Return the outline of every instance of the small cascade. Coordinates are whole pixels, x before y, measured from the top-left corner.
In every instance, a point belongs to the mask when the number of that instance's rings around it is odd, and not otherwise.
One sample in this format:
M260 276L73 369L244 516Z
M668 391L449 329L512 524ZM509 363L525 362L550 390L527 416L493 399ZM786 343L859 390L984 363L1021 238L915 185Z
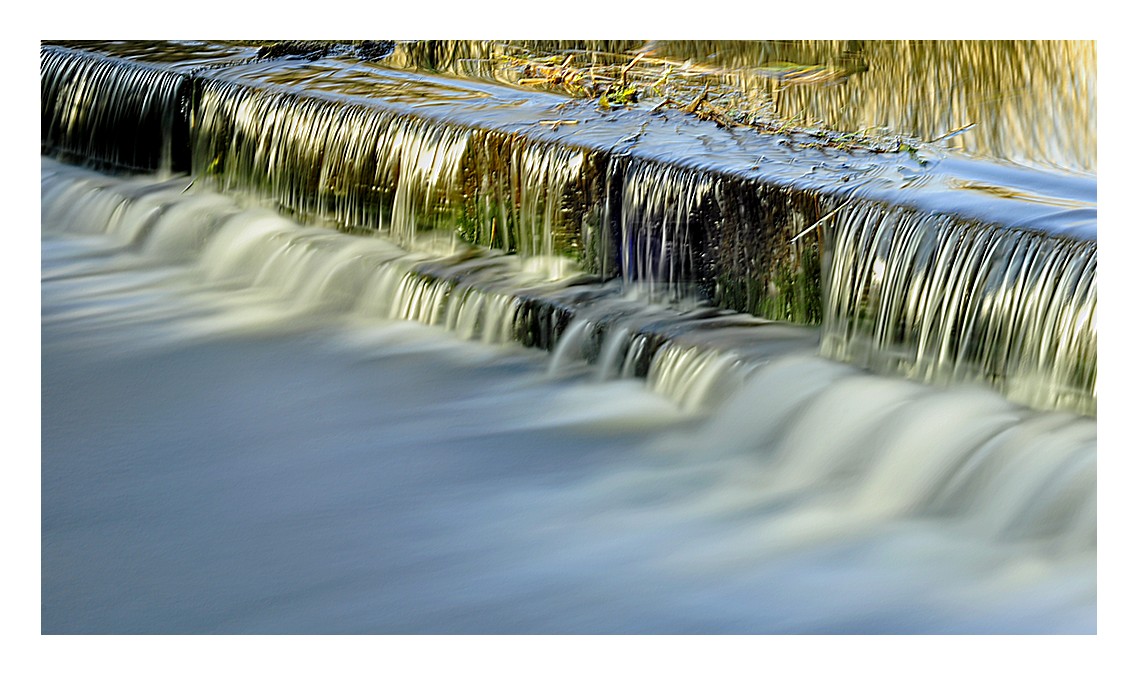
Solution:
M145 178L121 180L44 160L42 176L42 214L53 231L106 236L125 247L168 263L189 263L206 286L258 291L301 312L349 313L360 318L407 320L446 328L465 338L495 344L515 343L551 350L570 314L574 285L586 278L559 267L551 271L518 257L457 242L450 237L418 239L419 248L410 252L384 237L354 236L319 227L305 227L268 209L242 208L232 199L190 183L186 178L163 181Z
M700 254L706 247L709 231L721 217L714 196L716 181L706 173L687 170L673 165L634 162L624 171L618 217L611 218L618 223L620 271L626 284L637 284L646 289L651 298L660 301L675 301L698 296L701 290L695 286L701 281L704 293L711 275Z
M816 331L763 320L704 304L676 305L649 302L647 291L636 293L620 288L621 292L591 297L575 305L572 318L556 344L549 366L550 373L571 372L582 364L589 364L596 379L643 378L650 389L674 401L687 411L704 411L714 408L744 382L752 371L773 358L779 358L791 353L813 353L816 349Z
M913 209L877 205L851 186L824 190L820 186L869 173L887 188L883 173L842 154L843 169L819 154L805 167L779 149L779 167L764 175L765 155L745 170L715 164L713 148L750 150L734 134L730 143L700 135L707 154L683 158L674 153L692 139L643 151L656 120L573 110L571 119L555 104L420 78L338 57L241 63L235 54L221 49L213 68L183 55L192 47L181 44L173 66L50 45L40 49L44 153L140 171L189 169L193 180L282 211L296 220L352 231L378 232L412 252L431 249L440 264L389 290L417 307L391 315L449 325L472 337L490 335L551 348L582 300L569 289L583 270L620 283L591 293L606 309L584 306L578 349L557 359L598 361L600 376L647 375L652 356L664 343L639 309L619 309L611 297L683 308L706 303L770 319L825 326L821 353L834 359L931 382L984 381L1022 404L1094 414L1096 406L1096 244L1049 232L1032 232ZM1087 204L1056 206L1034 200L1026 214L1043 222L1090 218ZM460 306L467 302L505 317L492 328ZM514 106L527 125L479 122ZM630 137L611 132L630 119L641 125ZM455 255L478 260L447 270ZM558 124L585 129L578 138L559 130ZM493 275L516 275L512 286ZM923 170L901 163L900 173ZM912 185L935 181L923 174ZM986 198L968 189L967 199Z
M691 410L704 410L730 393L763 358L786 348L813 351L816 337L813 332L784 334L771 332L769 322L697 303L686 307L648 302L649 291L630 292L617 283L596 283L594 278L532 263L530 259L462 243L447 236L421 236L411 251L382 236L355 236L320 227L305 227L268 209L242 207L234 200L183 178L161 181L148 178L118 179L44 160L42 201L44 220L54 230L106 236L139 253L172 264L189 264L205 286L259 294L300 313L331 312L364 320L385 319L413 321L449 330L466 339L493 344L517 343L553 352L549 370L559 372L581 362L594 364L597 379L645 378L652 389ZM723 343L737 329L734 343ZM702 331L710 340L695 337Z
M191 84L187 75L165 68L53 47L41 49L41 154L117 170L177 172L189 170L188 157L185 152Z
M960 223L948 217L918 214L902 209L871 206L844 211L835 220L822 347L822 353L832 358L932 382L986 381L1018 402L1036 406L1071 409L1088 414L1096 412L1096 242L1067 239L1033 232Z
M737 479L746 483L750 501L766 505L796 503L800 516L792 536L811 537L810 530L818 527L829 533L902 518L939 519L962 534L995 542L1039 546L1051 555L1090 554L1096 549L1096 421L1068 413L1025 409L988 390L976 387L933 389L906 380L867 375L851 367L811 356L799 355L774 359L754 369L733 396L712 414L694 436L712 457L724 462L740 455L763 458L760 467Z
M418 233L436 230L454 230L462 194L456 190L460 183L461 161L469 141L469 132L445 127L428 126L413 120L389 126L379 146L378 155L384 167L379 170L381 175L396 176L391 218L387 230L397 242L412 246Z
M609 200L610 219L616 232L615 251L621 276L640 291L646 289L653 300L669 302L697 299L771 319L814 325L821 319L820 278L822 240L811 226L833 207L834 200L808 190L794 189L748 180L727 179L718 174L665 163L630 161L612 163L608 182L619 186L617 197Z
M141 250L156 221L174 205L168 197L173 193L180 194L188 185L187 179L156 180L152 178L120 179L88 171L82 171L43 159L44 168L41 174L42 221L69 233L86 236L107 235L124 245L136 250ZM164 257L186 255L186 250L162 251ZM188 202L182 201L179 206L185 207Z
M352 236L325 228L305 227L270 210L240 207L234 200L197 185L187 190L188 179L114 178L43 159L42 217L46 234L102 235L117 243L131 265L184 266L192 284L284 308L287 316L331 313L354 320L403 319L447 329L469 339L495 344L519 342L552 350L551 369L567 369L572 362L592 361L597 378L644 376L650 388L707 419L696 435L701 461L761 461L745 475L747 499L757 505L795 503L803 517L832 528L905 518L944 518L978 538L1007 543L1033 543L1059 555L1091 553L1096 545L1096 420L1068 413L1029 410L981 387L930 388L904 379L877 376L815 355L816 337L801 329L709 307L681 309L630 298L614 286L551 278L519 266L520 258L443 241L410 253L382 237Z
M342 227L386 232L398 241L413 242L416 231L448 226L457 220L452 204L458 192L457 168L470 134L447 127L429 127L412 118L395 123L391 116L367 107L295 95L286 91L263 90L221 81L206 81L201 92L194 139L194 172L219 187L267 198L298 218L330 221Z
M596 175L591 156L586 150L531 141L515 135L438 123L332 97L301 96L292 91L219 80L203 82L194 141L194 170L221 188L267 197L297 218L329 221L345 229L383 232L402 244L412 246L419 233L434 231L453 232L468 242L534 258L581 260L586 253L584 240L599 227L589 177Z
M541 144L519 143L511 166L516 177L509 183L519 187L515 204L517 214L515 231L519 234L516 247L505 247L527 257L554 257L559 252L581 247L579 241L553 241L556 236L567 236L578 240L577 231L586 236L588 229L577 222L566 228L564 215L567 204L585 202L581 199L570 201L569 189L582 189L578 184L582 181L588 154L585 150Z
M648 302L649 291L629 292L619 284L588 283L591 278L533 265L527 259L457 242L448 237L419 238L417 250L408 250L383 237L354 236L319 227L306 227L264 208L241 208L235 201L198 185L188 190L189 180L116 179L43 160L43 222L76 234L105 235L142 255L173 264L190 264L204 285L240 292L251 291L302 313L331 312L365 320L384 319L413 321L446 329L466 339L492 344L519 344L553 351L549 369L556 374L583 362L592 364L597 379L644 378L653 390L691 411L705 411L727 396L770 354L784 351L781 334L770 335L768 322L704 305L677 306ZM787 341L790 349L812 351L816 344L813 332L792 334ZM739 331L733 343L723 343L733 327Z
M665 339L649 332L652 324L676 322L680 316L678 312L663 305L639 302L622 293L614 292L607 296L595 298L578 308L555 348L549 369L551 373L557 373L582 362L595 366L596 376L600 379L619 377L643 377L647 374L655 352Z
M588 264L600 254L596 242L602 235L599 156L595 152L572 146L536 142L514 134L482 130L476 134L463 165L463 217L458 230L466 241L533 258L549 259L559 257Z
M685 409L700 410L711 409L725 400L740 386L757 366L758 362L741 358L738 354L694 344L672 343L665 344L651 361L651 366L647 377L648 385L652 390L678 402Z
M774 632L1095 630L1096 623L1096 241L1072 238L1097 226L1090 195L1053 204L1010 190L998 198L1025 208L980 221L992 190L956 189L913 157L891 160L754 139L723 128L621 108L563 107L547 98L497 97L490 83L452 84L317 50L183 66L185 44L168 69L138 60L52 46L41 49L43 147L41 161L41 325L45 350L45 627L67 633L72 615L94 616L90 631L114 630L117 611L131 630L150 630L178 604L177 630L356 630L620 630ZM119 603L136 576L123 556L156 562L138 602ZM936 210L964 194L969 210Z
M385 105L367 94L360 77L400 100L430 99L436 87L394 80L391 71L353 69L349 62L326 62L307 70L290 62L249 64L223 60L210 68L186 56L193 97L183 103L185 120L172 121L173 133L189 138L177 153L193 156L178 163L200 180L268 202L295 218L351 230L380 231L409 246L421 231L453 232L464 241L558 264L563 258L607 278L621 274L662 302L694 297L772 318L815 324L819 318L808 290L817 286L816 245L810 240L791 246L786 243L814 219L818 206L783 189L654 160L613 154L606 140L591 141L587 147L453 119ZM44 54L74 53L77 62L103 64L125 82L147 62L51 47ZM101 139L102 130L88 129L98 143L154 145L148 140L127 133ZM304 77L337 72L337 66L350 74L305 90ZM400 94L400 84L423 87L413 94ZM541 117L556 118L561 115L552 109ZM45 88L56 75L44 75Z

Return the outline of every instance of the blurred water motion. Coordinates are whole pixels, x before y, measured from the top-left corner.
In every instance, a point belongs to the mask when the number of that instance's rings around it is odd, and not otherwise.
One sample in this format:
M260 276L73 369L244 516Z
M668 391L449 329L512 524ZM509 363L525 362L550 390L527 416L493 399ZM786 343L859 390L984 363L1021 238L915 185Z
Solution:
M407 275L401 261L440 255L308 228L203 189L139 179L125 189L119 179L64 170L45 159L42 211L42 631L52 633L1088 633L1096 632L1096 423L1091 417L1028 410L979 387L935 388L867 373L817 357L816 333L731 381L737 388L703 407L683 406L665 394L692 389L660 374L643 379L601 379L582 361L549 370L553 357L416 313L407 317L370 301L353 260ZM711 377L711 389L726 372L683 371L682 378ZM115 196L117 188L134 192L131 206ZM171 204L147 199L178 194Z

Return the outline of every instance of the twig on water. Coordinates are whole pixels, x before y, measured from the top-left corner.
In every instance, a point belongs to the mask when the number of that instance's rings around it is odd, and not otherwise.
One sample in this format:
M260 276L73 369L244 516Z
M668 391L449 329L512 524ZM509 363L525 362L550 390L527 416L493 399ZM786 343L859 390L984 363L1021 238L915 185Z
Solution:
M648 122L645 121L637 132L621 139L617 141L616 145L631 141L632 142L638 141L641 136L645 132Z
M804 230L791 239L789 243L794 244L801 238L835 216L840 211L854 201L850 199L843 204L835 208L826 215Z
M969 124L951 131L932 140L928 143L936 143L940 141L948 139L963 133L969 130L977 125L977 123L969 123Z
M705 101L709 90L708 86L704 86L702 92L689 104L683 110L688 113L694 113L698 109L699 105Z
M575 125L580 122L577 120L540 120L538 123L542 125L549 126L554 130L557 130L562 125Z

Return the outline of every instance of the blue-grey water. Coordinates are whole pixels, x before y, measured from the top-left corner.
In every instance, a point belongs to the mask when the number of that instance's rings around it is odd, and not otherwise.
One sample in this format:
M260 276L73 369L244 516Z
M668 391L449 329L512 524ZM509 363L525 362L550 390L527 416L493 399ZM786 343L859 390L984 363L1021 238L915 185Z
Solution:
M42 629L43 633L1090 633L1096 632L1096 422L1090 417L1028 410L978 387L934 388L877 376L819 358L813 344L770 360L718 403L699 408L657 393L638 379L601 380L583 364L551 370L549 353L467 339L440 327L396 320L374 310L365 262L396 256L390 243L309 228L196 187L139 178L132 206L109 194L122 181L44 161L42 208ZM323 265L288 262L297 250L331 251Z

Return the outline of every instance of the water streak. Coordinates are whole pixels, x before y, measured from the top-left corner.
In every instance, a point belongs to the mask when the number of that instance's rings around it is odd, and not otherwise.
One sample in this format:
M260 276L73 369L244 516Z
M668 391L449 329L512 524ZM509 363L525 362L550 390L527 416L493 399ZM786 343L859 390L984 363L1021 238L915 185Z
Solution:
M629 284L639 284L647 289L649 295L660 300L673 301L698 295L689 288L695 281L709 277L706 271L698 268L700 252L705 249L706 229L712 227L717 215L709 216L704 211L713 205L714 179L706 174L671 166L658 167L643 163L633 163L623 176L619 218L620 243L619 247L622 277Z
M160 164L169 165L176 124L170 114L192 115L193 180L273 206L298 219L347 230L381 232L403 247L477 259L459 268L407 266L390 292L405 306L383 308L402 317L460 327L468 334L554 347L575 292L558 287L579 277L581 269L620 277L626 297L678 305L708 302L774 319L825 324L824 355L883 371L939 383L982 380L1026 404L1092 413L1096 410L1096 242L1067 240L1059 232L1040 234L878 206L863 200L836 209L832 196L619 153L614 154L398 111L356 97L356 73L322 62L302 71L320 85L311 92L291 86L294 70L270 64L230 77L223 68L197 80L192 106L185 97L186 81L142 63L53 47L41 50L46 140L62 154L77 153L130 168L119 146L153 147L154 139L120 132L131 116L163 129ZM648 360L661 343L642 337L643 326L617 327L614 342L586 353L588 361L599 355L601 373L646 373L646 364L623 361L627 349ZM602 340L611 319L593 320L587 340ZM495 314L491 327L462 308L467 303ZM532 280L533 288L512 287L499 281L513 274ZM285 274L291 256L281 255L264 275ZM518 254L508 261L480 247Z
M44 631L63 632L1093 632L1096 612L1096 423L1070 413L1030 411L978 386L938 389L819 358L816 333L705 307L684 310L635 300L610 287L551 278L509 256L419 238L411 252L380 236L363 237L310 227L180 179L113 178L43 159L44 341ZM519 339L541 296L569 305L572 315L546 316L548 355L501 346ZM569 364L587 354L601 366L583 379ZM416 324L435 326L491 345L461 344ZM645 376L648 387L606 378L618 373Z
M188 159L183 151L187 122L190 81L187 75L167 69L57 48L41 51L41 152L70 160L138 171L184 171L188 169Z
M1096 409L1097 332L1096 325L1096 242L1073 240L1028 232L960 223L948 217L922 215L901 209L873 207L848 209L837 217L834 228L822 351L826 356L931 382L987 381L1015 400L1034 406L1065 408L1093 415Z

